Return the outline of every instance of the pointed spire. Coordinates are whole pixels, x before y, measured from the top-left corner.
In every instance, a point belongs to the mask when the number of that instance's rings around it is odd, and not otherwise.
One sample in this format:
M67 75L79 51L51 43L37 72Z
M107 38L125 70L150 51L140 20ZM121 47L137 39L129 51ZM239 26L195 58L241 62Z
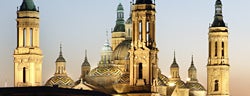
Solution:
M174 55L173 64L172 62L171 68L178 68L179 67L176 61L176 54L174 50Z
M60 42L60 53L59 53L61 57L62 55L62 44Z
M66 62L66 61L63 56L62 53L62 44L60 42L60 49L59 56L56 61L57 62Z
M36 7L33 1L34 0L23 0L22 4L19 11L37 11Z
M194 82L198 81L197 78L197 74L196 69L194 65L193 54L192 56L191 65L188 70L188 77L190 80L191 81L196 81Z
M191 65L189 68L189 70L196 70L195 66L194 65L194 61L193 56L192 54Z
M194 65L193 56L192 54L191 66L192 65Z
M87 58L87 50L85 50L85 58L83 64L82 62L82 66L90 66L90 65Z
M226 27L226 26L223 19L222 10L222 4L221 0L216 0L215 7L215 13L214 20L211 27Z

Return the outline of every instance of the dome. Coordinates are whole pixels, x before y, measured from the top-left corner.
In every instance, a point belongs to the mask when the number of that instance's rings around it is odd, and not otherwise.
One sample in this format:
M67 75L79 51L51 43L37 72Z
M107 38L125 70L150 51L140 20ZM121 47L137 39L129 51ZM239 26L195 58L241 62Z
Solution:
M176 82L176 85L180 88L186 88L186 83L185 85L184 81L180 80Z
M36 11L36 7L33 1L34 0L23 0L23 2L20 8L20 11Z
M60 55L56 60L56 62L66 62L66 61L62 55Z
M128 84L130 81L130 74L128 73L126 73L122 75L121 78L120 77L118 83L121 84Z
M100 66L102 67L98 67L90 71L90 73L88 75L89 77L94 76L115 76L122 75L122 72L118 67L114 66Z
M62 88L72 88L74 86L74 82L70 77L66 76L55 76L51 77L46 83L45 86L54 86L55 85Z
M105 87L110 86L112 86L112 84L116 83L119 78L121 77L122 73L122 72L118 67L114 66L100 66L90 71L86 78L86 81L91 84L94 85Z
M186 85L186 87L190 89L190 91L205 91L206 90L200 83L196 82L187 82Z
M121 3L120 2L117 8L117 10L124 10L124 9Z
M112 51L112 48L108 42L107 40L106 42L102 48L102 50L103 52Z
M131 46L131 40L125 40L119 44L115 49L113 53L113 60L129 60L129 52L128 52Z
M158 79L158 85L163 85L163 86L167 85L167 83L169 80L165 75L161 74L159 74Z

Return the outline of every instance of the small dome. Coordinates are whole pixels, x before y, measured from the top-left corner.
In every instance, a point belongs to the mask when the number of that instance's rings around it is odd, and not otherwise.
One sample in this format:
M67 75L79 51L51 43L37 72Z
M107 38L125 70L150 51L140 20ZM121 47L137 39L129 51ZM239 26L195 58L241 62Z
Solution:
M56 60L56 62L66 62L66 61L62 55L60 55Z
M131 16L126 20L126 24L132 24L132 17Z
M129 52L128 52L131 46L131 40L125 40L119 44L115 49L113 53L113 60L129 60Z
M179 68L179 67L176 61L175 52L174 53L174 57L172 65L171 63L171 68Z
M86 58L82 64L82 68L84 66L90 66L90 65L87 59Z
M186 87L190 89L190 91L205 91L206 89L205 90L204 85L203 87L200 83L196 82L187 82L186 85Z
M102 48L102 52L112 51L112 48L108 42L107 40L106 42Z
M20 8L20 11L36 11L36 7L33 1L34 0L23 0L23 2Z
M222 5L222 4L221 0L217 0L216 3L216 5Z
M62 88L72 88L74 86L74 82L70 77L66 76L55 76L51 77L46 83L45 86L55 86L55 85Z
M175 62L174 61L171 65L171 68L179 68L178 64Z
M117 8L117 10L124 10L124 9L121 3L120 2Z

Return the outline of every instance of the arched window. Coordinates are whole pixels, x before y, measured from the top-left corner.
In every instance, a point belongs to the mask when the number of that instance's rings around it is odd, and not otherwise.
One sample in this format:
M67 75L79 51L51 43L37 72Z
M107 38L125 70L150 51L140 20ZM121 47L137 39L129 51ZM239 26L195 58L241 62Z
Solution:
M26 67L23 67L23 83L26 83Z
M139 63L139 79L142 79L143 75L142 69L143 71L142 63Z
M222 57L224 57L224 42L222 42L222 51L221 49L222 53Z
M219 81L217 80L215 80L214 89L214 91L218 91L219 89Z
M128 31L128 37L131 37L131 33L129 28Z
M31 48L33 45L33 30L34 29L30 28L30 44Z
M219 55L217 54L218 52L217 53L218 47L217 42L215 42L215 56Z
M142 22L140 20L139 25L139 40L142 40Z
M150 25L149 21L147 21L146 26L147 30L145 31L149 32L150 30Z
M23 46L26 46L26 37L27 31L26 33L26 28L24 28L23 31Z
M209 57L211 57L211 40L209 43Z

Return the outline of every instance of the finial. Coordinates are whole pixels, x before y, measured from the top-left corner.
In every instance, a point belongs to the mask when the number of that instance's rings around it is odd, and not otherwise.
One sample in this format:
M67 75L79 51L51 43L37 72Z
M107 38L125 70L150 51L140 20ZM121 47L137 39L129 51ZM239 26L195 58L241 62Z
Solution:
M87 50L85 48L85 60L87 60Z
M191 65L194 65L193 54L192 57Z
M62 43L60 41L60 56L62 56Z
M174 62L176 62L176 53L174 49Z
M87 50L85 48L85 57L87 57Z

